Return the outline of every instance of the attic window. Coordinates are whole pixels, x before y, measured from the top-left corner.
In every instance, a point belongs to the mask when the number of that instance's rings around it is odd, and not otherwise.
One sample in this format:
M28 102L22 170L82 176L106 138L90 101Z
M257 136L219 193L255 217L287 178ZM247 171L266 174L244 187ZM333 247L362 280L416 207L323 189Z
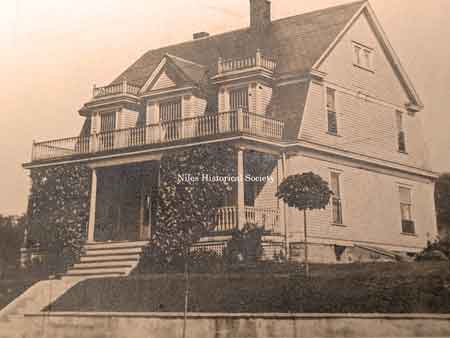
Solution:
M355 42L353 42L353 64L358 67L362 68L366 70L372 71L374 70L373 63L373 49L371 48Z

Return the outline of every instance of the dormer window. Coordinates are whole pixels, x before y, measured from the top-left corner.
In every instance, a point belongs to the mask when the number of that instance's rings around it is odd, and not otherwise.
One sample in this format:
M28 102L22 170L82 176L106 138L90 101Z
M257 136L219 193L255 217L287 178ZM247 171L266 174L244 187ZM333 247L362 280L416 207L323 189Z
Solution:
M372 71L374 70L373 65L373 49L371 48L355 42L353 42L353 62L355 66L368 70Z
M182 118L182 111L181 98L176 99L168 101L160 102L159 107L160 121L163 122L177 120Z
M234 89L231 89L229 93L230 101L230 109L233 111L238 109L241 108L245 110L248 110L248 95L249 95L248 91L248 87L246 86L247 87L242 87Z
M100 114L100 132L106 132L114 130L116 127L116 112L107 112L109 113L104 113Z

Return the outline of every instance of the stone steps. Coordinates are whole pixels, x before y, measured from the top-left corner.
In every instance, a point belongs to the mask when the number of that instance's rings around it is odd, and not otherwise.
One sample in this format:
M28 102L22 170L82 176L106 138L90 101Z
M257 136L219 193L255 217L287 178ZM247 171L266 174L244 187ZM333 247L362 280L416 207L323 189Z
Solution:
M84 248L84 252L80 259L80 261L67 271L63 278L70 277L78 277L93 278L126 276L136 267L138 263L145 246L148 246L148 241L138 241L134 242L103 242L87 243Z

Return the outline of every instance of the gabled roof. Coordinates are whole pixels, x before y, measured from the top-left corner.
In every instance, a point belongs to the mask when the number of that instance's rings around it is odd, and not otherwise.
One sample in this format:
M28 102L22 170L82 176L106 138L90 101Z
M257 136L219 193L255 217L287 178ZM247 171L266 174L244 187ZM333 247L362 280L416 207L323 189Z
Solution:
M201 86L205 80L208 71L207 67L198 64L191 61L180 58L169 54L165 54L157 66L150 75L141 89L141 93L148 91L153 83L157 80L157 78L165 68L170 67L182 78L184 82L187 82L192 84Z
M186 42L149 51L140 58L111 83L118 83L126 80L131 84L142 87L161 61L164 56L168 54L181 65L185 62L175 59L180 58L205 66L211 74L217 73L217 63L219 56L225 59L252 56L258 48L266 55L275 58L278 64L276 75L287 73L307 73L338 35L343 30L354 15L358 12L365 1L356 2L273 21L268 31L262 35L253 32L248 28L229 32L201 39Z
M368 1L364 1L362 6L356 12L353 17L335 38L328 47L312 66L313 69L318 69L320 65L326 58L338 43L342 37L357 19L361 13L365 12L374 32L378 39L393 69L409 97L411 101L408 108L412 111L420 111L424 106L417 92L402 65L398 57L380 23L372 7Z

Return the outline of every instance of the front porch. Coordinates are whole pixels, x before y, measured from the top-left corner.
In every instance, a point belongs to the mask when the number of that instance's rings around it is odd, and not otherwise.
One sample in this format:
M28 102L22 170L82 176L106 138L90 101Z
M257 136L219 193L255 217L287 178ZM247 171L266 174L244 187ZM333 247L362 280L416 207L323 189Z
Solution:
M88 231L88 242L148 241L152 235L152 229L157 223L158 191L160 176L160 161L153 160L144 162L92 168L91 195ZM228 195L223 197L223 206L217 209L211 229L204 236L210 238L228 237L234 230L243 228L247 223L264 229L264 234L271 236L284 236L283 216L280 212L279 202L276 198L275 194L282 178L282 160L274 156L240 148L236 148L236 172L238 177L243 178L251 175L256 169L268 180L259 182L242 179L237 180Z

